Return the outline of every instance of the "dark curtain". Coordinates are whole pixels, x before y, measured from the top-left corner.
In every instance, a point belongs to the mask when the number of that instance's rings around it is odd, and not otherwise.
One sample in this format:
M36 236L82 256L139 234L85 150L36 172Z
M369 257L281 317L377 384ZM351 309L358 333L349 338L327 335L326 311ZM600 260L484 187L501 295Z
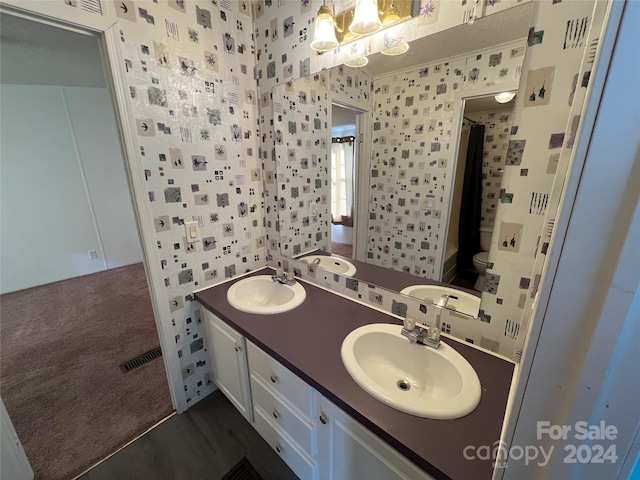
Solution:
M459 268L468 269L473 269L472 259L474 255L480 251L479 226L480 228L482 197L482 165L483 159L484 125L472 125L470 130L461 201L459 223L458 254L457 263Z

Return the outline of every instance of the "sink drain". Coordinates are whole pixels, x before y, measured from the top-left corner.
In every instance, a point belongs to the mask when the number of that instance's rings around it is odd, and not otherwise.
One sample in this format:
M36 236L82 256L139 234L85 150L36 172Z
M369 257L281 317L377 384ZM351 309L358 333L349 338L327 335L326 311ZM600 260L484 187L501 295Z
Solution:
M409 382L405 380L400 380L397 382L397 386L400 390L405 391L406 391L410 390L411 386Z

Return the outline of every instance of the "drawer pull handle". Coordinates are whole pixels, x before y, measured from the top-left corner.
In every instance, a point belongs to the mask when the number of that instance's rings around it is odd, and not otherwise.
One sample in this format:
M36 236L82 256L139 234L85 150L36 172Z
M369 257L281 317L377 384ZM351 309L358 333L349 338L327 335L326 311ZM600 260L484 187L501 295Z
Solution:
M282 453L282 449L280 445L278 444L276 444L275 448L278 453Z
M327 424L327 418L325 414L323 413L321 413L320 417L319 415L319 420L320 420L322 424Z
M272 413L273 417L277 419L278 417L279 419L279 413L275 408Z
M272 383L276 383L277 382L277 378L273 373L270 377L270 379Z
M241 351L241 347L237 344L235 344L234 347L235 351L237 352Z

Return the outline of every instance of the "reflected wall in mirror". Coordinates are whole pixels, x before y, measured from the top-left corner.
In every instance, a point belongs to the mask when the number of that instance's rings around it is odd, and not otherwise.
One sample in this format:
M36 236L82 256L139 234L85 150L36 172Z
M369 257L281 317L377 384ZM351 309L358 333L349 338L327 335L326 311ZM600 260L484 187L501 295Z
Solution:
M574 143L578 137L580 120L584 114L584 104L605 15L605 4L600 2L560 3L533 2L515 7L512 3L498 2L504 12L514 16L500 23L484 35L473 35L472 50L487 47L482 40L496 39L517 22L515 12L528 5L534 15L521 23L521 35L528 33L528 46L523 60L520 85L514 110L496 217L495 234L492 238L478 322L448 321L446 329L457 337L518 360L526 340L531 312L537 296L566 175L571 163ZM381 276L385 283L360 281L371 264L359 262L355 277L347 278L281 258L277 237L271 233L269 246L274 262L291 265L319 284L401 315L422 315L415 300L397 293L405 287L395 288L386 283L387 279L400 275L415 279L415 283L428 283L433 281L383 268ZM422 55L449 50L451 46L460 44L469 24L420 39L425 47L409 49L409 56L415 51ZM462 124L462 99L492 93L490 84L459 95L449 131L449 153L457 152L457 133ZM407 71L397 67L398 58L390 57L377 65L373 54L365 73L374 77L374 90L382 77L390 77L383 69L387 65L394 71ZM586 31L578 43L559 43L549 39L564 38L567 27L577 15L586 19ZM426 62L450 67L459 54L435 55ZM356 257L367 251L367 241L356 239ZM498 241L502 231L511 235L502 250ZM271 163L266 163L266 188L271 191L268 180ZM402 91L399 99L393 97L390 102L403 105ZM480 18L472 27L482 26L487 18ZM483 81L482 72L474 72L473 78ZM542 197L539 210L535 196ZM273 220L276 210L272 210L268 222ZM359 190L369 193L369 184ZM361 147L371 149L372 145L365 143ZM538 102L542 91L544 102ZM514 236L517 251L512 246ZM447 206L440 213L449 211ZM385 291L379 285L391 290Z
M363 136L364 144L356 158L357 186L354 197L361 197L353 208L355 243L354 259L428 279L441 280L445 259L447 229L453 186L457 143L464 98L490 91L494 93L517 88L525 47L524 37L529 23L530 5L524 5L415 42L410 55L394 57L375 55L363 70L340 66L272 89L276 122L291 109L291 101L304 89L317 92L320 87L328 88L330 101L339 112L340 107L355 109L361 116L368 115L370 128L356 131L356 137ZM303 171L303 163L288 164L282 160L288 155L284 150L276 157L280 207L288 206L279 211L280 249L284 256L295 256L319 249L332 252L331 243L349 243L348 227L333 225L322 201L331 202L330 175L323 181L312 172ZM276 138L287 150L290 158L306 159L314 146L331 142L328 129L312 127L309 132L314 141L303 140L283 126L284 138ZM291 189L293 171L299 175L298 181L322 186L323 190L313 198L287 198L288 193L300 194L300 187ZM509 25L511 30L502 27L499 39L512 41L506 45L492 46L498 25ZM322 222L310 212L313 204L325 217ZM330 128L334 126L332 110L327 110L326 121ZM386 66L402 71L391 74L385 72ZM425 51L438 56L430 63ZM332 165L326 165L325 172L330 172ZM341 216L332 220L341 223Z

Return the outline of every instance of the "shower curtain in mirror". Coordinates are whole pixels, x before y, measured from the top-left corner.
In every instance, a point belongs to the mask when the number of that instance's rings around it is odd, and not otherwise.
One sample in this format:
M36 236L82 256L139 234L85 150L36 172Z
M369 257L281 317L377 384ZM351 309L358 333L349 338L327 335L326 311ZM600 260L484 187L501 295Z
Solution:
M346 137L332 137L331 165L331 205L332 223L337 224L342 224L346 226L352 226L353 222L352 216L353 206L353 192L355 149L355 137L350 136Z
M471 126L469 137L460 211L459 224L459 242L457 264L459 269L473 269L473 256L480 251L480 242L479 231L481 220L482 194L482 165L483 159L484 125L477 124Z

